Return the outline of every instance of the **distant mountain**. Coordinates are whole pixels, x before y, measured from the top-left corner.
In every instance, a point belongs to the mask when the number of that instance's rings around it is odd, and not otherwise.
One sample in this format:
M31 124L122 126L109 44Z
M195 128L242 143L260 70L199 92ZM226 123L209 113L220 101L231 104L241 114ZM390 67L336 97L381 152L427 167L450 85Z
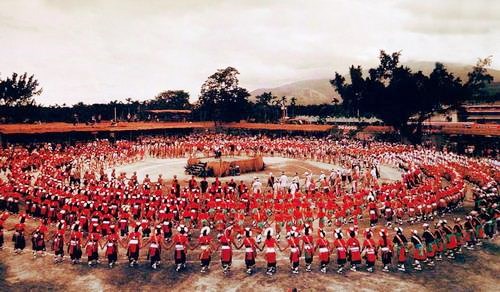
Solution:
M337 92L333 88L329 82L329 79L313 79L311 80L305 80L283 85L278 87L257 89L251 92L251 99L265 92L271 91L273 95L280 97L283 96L291 97L293 96L297 98L297 104L304 105L328 103L332 102L333 97L340 98Z
M304 105L331 103L334 97L340 100L339 96L330 84L327 78L318 79L304 80L295 82L272 88L262 88L251 91L251 99L254 100L256 95L271 91L274 95L279 97L284 96L290 97L295 96L297 99L297 104ZM449 64L445 64L449 71L452 72L463 80L467 80L467 73L472 70L472 65L455 64L451 63ZM416 71L421 71L425 74L428 74L434 69L434 62L419 62L411 61L404 64ZM500 70L488 69L489 73L494 77L494 82L489 90L496 92L500 92Z

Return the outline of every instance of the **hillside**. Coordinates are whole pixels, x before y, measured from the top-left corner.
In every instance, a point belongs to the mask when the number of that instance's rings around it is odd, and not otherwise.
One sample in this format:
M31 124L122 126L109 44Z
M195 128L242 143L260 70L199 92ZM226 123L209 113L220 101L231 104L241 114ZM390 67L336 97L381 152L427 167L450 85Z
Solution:
M312 80L305 80L292 83L273 88L264 88L255 90L251 92L251 99L265 92L271 91L274 95L279 97L284 96L290 97L295 96L297 99L297 104L305 105L314 104L331 103L333 97L339 98L338 94L329 83L329 79L314 79Z
M331 103L333 97L340 99L339 95L338 95L330 84L328 78L305 80L295 82L272 88L262 88L251 91L251 100L264 92L270 91L275 95L279 97L284 96L290 97L295 96L297 99L297 104L306 105L314 104ZM448 69L463 80L467 80L467 73L472 70L472 65L452 64L445 64ZM428 74L434 69L434 62L411 62L404 63L415 71L421 70L426 74ZM494 77L494 83L490 86L490 91L495 92L500 92L500 70L488 69L489 73Z

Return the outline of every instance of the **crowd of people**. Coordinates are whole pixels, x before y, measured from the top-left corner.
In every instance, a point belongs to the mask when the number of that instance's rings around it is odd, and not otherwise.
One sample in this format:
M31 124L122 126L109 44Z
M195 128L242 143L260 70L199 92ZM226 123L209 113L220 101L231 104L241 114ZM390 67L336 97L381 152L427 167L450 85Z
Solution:
M248 274L254 273L258 253L262 254L267 264L267 272L270 276L277 271L278 251L289 256L291 273L298 273L302 262L307 272L312 270L313 262L317 261L319 270L326 274L332 257L336 259L336 272L357 271L365 261L366 271L373 272L380 258L382 271L408 271L410 262L415 271L433 267L445 257L452 260L466 248L472 250L497 234L500 226L498 204L499 162L492 159L471 158L428 148L381 142L367 142L308 137L281 137L211 134L143 138L134 141L115 141L99 140L71 145L47 143L28 145L10 145L0 150L0 248L9 245L4 239L5 234L11 235L14 254L21 254L26 247L26 241L31 240L34 259L53 250L55 263L60 263L68 255L72 264L80 263L83 257L90 267L97 266L103 256L111 269L117 262L121 251L125 253L131 267L138 265L144 255L153 269L157 269L165 258L164 251L171 250L176 270L180 272L185 268L190 250L198 256L203 273L209 269L212 257L218 252L223 273L230 273L234 252L244 252L245 270ZM330 172L269 174L267 182L198 178L181 181L175 175L172 179L144 177L141 181L136 174L116 173L114 166L132 163L150 156L159 158L202 157L218 152L222 155L273 156L319 161L339 166ZM401 169L401 179L389 182L380 180L380 165ZM463 213L466 193L472 193L475 205L461 219L457 210Z

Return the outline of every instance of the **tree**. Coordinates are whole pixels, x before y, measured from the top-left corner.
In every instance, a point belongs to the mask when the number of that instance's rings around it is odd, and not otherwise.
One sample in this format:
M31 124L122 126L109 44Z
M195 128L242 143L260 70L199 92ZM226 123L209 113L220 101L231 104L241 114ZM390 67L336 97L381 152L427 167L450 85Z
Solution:
M272 95L272 92L264 92L256 97L256 104L252 108L252 115L254 119L258 122L265 122L274 121L278 119L274 114L275 108L274 110L275 105L272 103L277 97Z
M7 79L3 80L0 79L0 104L8 106L21 106L34 105L35 103L33 96L42 94L42 88L39 88L39 84L37 79L35 79L34 75L29 76L25 73L19 76L17 73L13 73L11 77L7 77Z
M229 122L238 121L246 117L249 109L249 102L248 100L249 94L247 90L239 86L239 81L237 77L239 73L235 68L231 67L217 70L217 72L208 77L208 78L202 86L200 97L197 104L197 111L200 112L202 120L211 120Z
M131 111L130 113L130 105L131 105L133 100L131 99L133 98L128 97L130 98L126 98L125 100L127 103L127 107L128 113L130 116Z
M271 92L265 92L260 95L256 96L256 104L253 108L253 112L252 115L257 122L267 122L268 120L270 110L270 103L273 97Z
M436 63L435 67L429 76L425 76L421 71L414 72L409 68L399 64L400 51L390 54L381 51L379 67L370 69L367 77L364 77L360 66L351 66L349 72L351 83L346 83L346 78L336 72L334 79L330 80L331 84L343 99L343 105L350 114L369 116L374 116L380 119L385 123L395 128L402 136L414 143L419 143L421 139L423 122L436 112L445 112L458 106L464 102L475 98L480 95L482 90L492 79L485 68L490 62L481 59L469 75L469 79L465 84L446 69L442 63Z
M147 106L151 109L190 109L191 105L189 102L189 94L183 90L168 90L160 93L153 99L146 102Z
M280 105L281 114L281 118L285 118L288 117L287 106L287 98L286 96L282 96L279 103Z
M485 90L486 85L491 83L493 81L493 77L487 73L487 67L491 66L492 56L490 56L484 59L479 58L477 62L472 71L468 73L468 80L465 85L469 92L467 93L475 99L485 97L487 94Z
M266 105L266 106L270 105L271 101L273 100L273 96L271 92L265 92L260 95L256 96L257 104L260 105Z

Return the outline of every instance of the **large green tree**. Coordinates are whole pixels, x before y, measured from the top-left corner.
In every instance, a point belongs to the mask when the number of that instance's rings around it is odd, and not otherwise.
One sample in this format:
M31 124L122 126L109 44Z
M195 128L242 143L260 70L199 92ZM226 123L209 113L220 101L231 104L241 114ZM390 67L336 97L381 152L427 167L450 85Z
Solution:
M39 88L39 84L37 79L35 79L34 75L28 76L27 72L19 76L17 73L13 73L12 76L8 77L5 79L0 79L0 104L8 106L21 106L34 105L35 103L33 96L42 94L42 88Z
M444 112L457 107L464 102L475 98L481 94L486 85L492 81L492 77L487 74L486 67L489 63L489 59L479 61L469 74L468 79L465 83L448 71L442 63L436 63L433 71L427 76L420 71L414 72L409 68L399 63L400 52L388 54L381 50L379 66L368 71L368 76L364 76L361 66L350 66L349 71L350 83L346 83L346 78L336 72L334 79L329 81L343 99L343 105L347 111L354 115L374 116L380 119L385 123L395 128L403 137L414 143L420 143L422 136L422 123L437 112Z
M157 95L154 99L146 101L146 105L151 109L190 109L191 105L189 102L189 93L183 90L168 90L162 92Z
M247 117L247 115L249 108L249 102L248 100L249 94L247 90L239 86L239 81L237 77L239 73L235 68L231 67L217 70L217 72L208 77L208 78L202 86L200 97L197 104L197 110L200 114L202 120L210 120L227 122L238 121Z
M256 104L252 108L252 114L257 122L267 122L275 120L274 109L271 101L275 98L272 94L272 92L264 92L256 97Z

